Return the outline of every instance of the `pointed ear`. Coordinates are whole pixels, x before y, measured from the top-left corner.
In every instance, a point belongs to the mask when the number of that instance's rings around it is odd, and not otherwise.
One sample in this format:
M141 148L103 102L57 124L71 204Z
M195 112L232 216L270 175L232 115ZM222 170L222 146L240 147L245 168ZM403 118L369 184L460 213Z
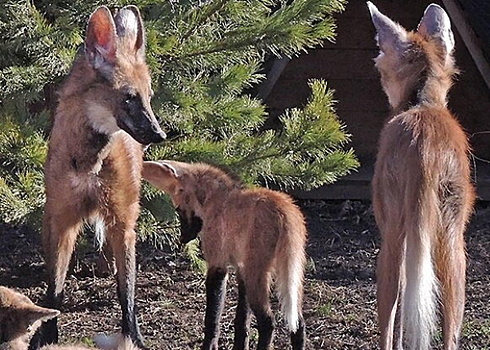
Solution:
M142 171L142 177L149 182L154 186L168 194L172 195L176 187L179 183L179 176L176 169L171 165L165 162L144 161Z
M380 12L374 4L368 1L367 3L371 16L372 20L377 32L377 41L381 51L384 52L395 52L400 54L405 51L407 43L407 32L403 27Z
M121 39L121 44L131 53L140 58L144 59L145 53L145 35L143 21L137 7L133 5L129 5L120 10L115 17L116 28L118 37Z
M43 322L58 316L61 313L58 310L45 308L34 305L30 307L26 310L25 309L27 319L30 325L34 324L37 320Z
M91 15L88 23L85 44L85 51L92 66L103 73L110 73L115 62L116 50L116 31L114 21L108 8L104 6L101 6Z
M454 36L451 27L451 23L449 17L442 7L436 4L430 4L426 9L418 27L417 32L425 36L429 36L438 39L445 50L445 54L450 54L454 48Z

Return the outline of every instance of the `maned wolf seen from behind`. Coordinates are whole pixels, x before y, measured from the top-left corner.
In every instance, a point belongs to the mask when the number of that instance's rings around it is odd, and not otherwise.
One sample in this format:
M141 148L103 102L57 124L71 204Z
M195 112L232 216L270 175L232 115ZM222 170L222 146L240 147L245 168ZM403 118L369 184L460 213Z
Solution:
M381 133L373 183L373 204L376 221L382 235L382 243L377 266L377 289L378 315L381 334L381 349L408 349L424 350L430 347L437 323L437 308L441 304L444 349L457 349L461 330L465 299L465 271L466 265L464 233L473 205L475 194L470 180L469 147L466 135L457 121L446 108L447 96L455 70L452 54L454 43L449 17L439 5L428 5L416 32L409 32L378 11L372 3L367 2L376 31L381 54L374 60L381 75L381 82L394 113L385 125Z
M234 349L249 349L248 340L251 310L257 319L259 337L257 349L270 349L274 325L269 299L271 279L275 274L275 283L284 316L289 329L293 350L304 349L305 327L301 311L305 262L306 229L303 215L287 194L261 188L244 190L239 182L215 167L205 164L191 164L169 161L158 162L144 162L142 175L149 182L169 194L180 216L182 233L181 242L186 243L200 235L204 257L207 262L205 335L202 349L218 349L219 326L224 300L228 267L235 266L237 273L239 297L235 321Z
M62 302L64 283L76 238L85 220L94 223L101 244L106 240L115 260L118 297L122 308L122 332L132 338L138 346L143 347L138 327L134 304L135 282L135 226L139 211L140 178L144 145L162 141L165 136L154 116L150 104L152 92L149 72L145 60L145 37L142 19L137 8L133 6L126 6L113 17L107 7L100 7L91 15L87 28L84 51L79 54L66 81L59 94L59 101L50 138L48 156L45 166L46 199L42 238L48 276L47 306L59 309ZM56 342L58 337L56 317L43 325L32 343L34 348L40 344Z
M28 350L29 340L33 333L43 322L59 315L59 310L45 308L35 305L28 297L7 287L0 286L0 350ZM102 349L111 350L137 350L130 340L121 336L113 336L109 337L101 336L96 336L96 343L104 343ZM51 345L47 345L41 350L85 350L94 349L79 345L69 345L65 346Z

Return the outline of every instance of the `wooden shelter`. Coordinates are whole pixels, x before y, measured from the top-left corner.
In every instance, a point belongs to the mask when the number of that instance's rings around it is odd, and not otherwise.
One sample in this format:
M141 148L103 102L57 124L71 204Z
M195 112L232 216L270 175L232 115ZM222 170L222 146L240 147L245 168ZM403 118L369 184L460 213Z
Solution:
M262 96L270 107L271 116L282 114L283 109L303 106L310 93L308 85L309 79L324 78L335 92L337 114L346 125L348 131L352 136L352 146L361 163L361 168L356 172L341 179L334 184L306 192L295 192L299 198L370 199L370 184L375 160L378 136L384 122L389 115L388 101L381 88L378 73L372 60L379 54L375 39L375 33L365 1L351 0L343 13L337 16L337 38L335 44L327 43L322 47L303 54L296 58L276 60L268 74L268 80L261 88ZM416 0L371 0L382 12L408 29L415 29L427 5L432 2L437 3L445 8L451 18L456 43L455 58L461 72L450 93L449 107L460 121L467 132L473 149L474 177L480 199L490 200L490 0L444 0L440 1Z

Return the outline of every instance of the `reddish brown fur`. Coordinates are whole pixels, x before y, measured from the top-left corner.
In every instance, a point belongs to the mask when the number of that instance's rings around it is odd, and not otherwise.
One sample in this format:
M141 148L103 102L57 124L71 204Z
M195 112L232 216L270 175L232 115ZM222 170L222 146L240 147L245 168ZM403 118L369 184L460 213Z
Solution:
M34 331L40 325L43 320L49 319L58 315L60 311L42 308L37 306L27 297L11 289L0 286L0 349L5 350L27 350L28 342Z
M394 51L380 43L383 54L376 59L376 66L381 74L382 85L390 99L395 114L385 125L381 133L373 183L373 203L376 221L381 232L382 242L377 268L378 284L378 313L381 332L381 349L401 349L404 345L411 349L424 349L429 346L431 337L434 331L436 299L439 293L442 304L444 349L457 349L464 309L465 269L466 265L464 233L473 205L475 194L470 179L469 148L467 138L459 123L446 108L447 95L455 70L453 60L440 37L419 33L426 30L421 24L419 32L407 33L403 54L397 56ZM408 294L419 291L421 298L411 300L416 303L408 305ZM371 6L370 10L375 24L380 15ZM426 269L432 269L435 281L430 277L432 273ZM403 36L403 27L396 30ZM412 320L405 314L416 315ZM421 313L423 318L417 319L417 313ZM412 330L404 335L404 329Z
M0 286L0 350L27 350L30 338L35 330L40 326L42 322L57 316L60 312L57 310L44 308L36 305L26 296L11 289L6 287ZM121 337L114 337L114 344L105 350L137 350L128 339ZM72 345L62 346L50 345L42 348L42 350L86 350L92 349L81 345Z
M98 232L102 240L106 239L115 260L119 295L123 313L123 333L128 334L141 346L141 341L134 312L135 248L136 234L134 230L139 213L140 176L142 164L143 146L119 127L126 120L142 114L152 120L153 133L161 133L149 106L151 96L150 75L144 57L144 36L141 18L137 9L131 5L120 11L114 20L108 10L102 7L95 11L88 24L85 52L79 54L65 83L59 93L59 102L54 119L45 171L46 199L42 238L48 273L48 302L51 307L60 308L64 282L78 233L86 220L98 222ZM50 328L47 342L57 341L56 328ZM105 228L104 235L101 229L101 222ZM128 102L135 100L135 104L129 106ZM126 24L126 30L120 30Z
M288 195L263 188L245 189L219 169L205 164L188 164L176 162L145 162L142 175L155 186L169 194L175 206L187 213L193 213L203 220L201 236L202 249L210 271L226 271L230 265L236 268L240 283L244 284L247 300L254 312L270 314L269 292L272 275L276 274L276 283L282 302L286 313L295 313L299 320L287 314L286 318L293 333L298 330L297 320L302 325L301 308L302 288L305 260L306 231L303 214ZM291 298L297 301L287 305ZM293 345L294 350L303 346ZM270 345L264 341L264 349ZM261 335L259 326L259 349ZM235 349L240 346L235 341ZM177 175L170 170L174 168Z

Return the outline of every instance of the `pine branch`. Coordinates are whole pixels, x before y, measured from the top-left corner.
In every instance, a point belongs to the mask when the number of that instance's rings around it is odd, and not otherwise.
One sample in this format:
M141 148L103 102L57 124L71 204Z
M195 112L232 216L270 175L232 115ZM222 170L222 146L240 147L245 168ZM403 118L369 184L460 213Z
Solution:
M333 94L324 82L311 82L312 95L304 107L288 110L280 118L282 126L279 130L262 132L268 109L262 101L247 94L246 89L254 86L264 77L261 66L268 55L296 55L335 37L335 24L332 14L343 10L344 0L209 0L198 3L189 0L167 1L134 0L146 20L148 62L152 71L155 94L152 104L171 137L171 141L152 147L147 159L171 159L196 162L203 161L231 167L247 184L262 184L283 188L309 188L331 182L357 167L357 162L352 151L344 148L350 139L345 127L335 115ZM100 4L100 0L77 1L55 0L13 0L0 4L0 36L5 39L0 49L0 116L0 220L12 222L33 222L38 225L44 199L42 164L45 158L49 131L49 110L53 108L54 91L68 71L76 51L82 43L88 15ZM140 237L177 249L178 221L168 197L145 184L142 191L143 208L139 223ZM105 5L119 7L127 3L122 0L106 0Z
M224 8L226 4L230 2L230 0L219 0L217 1L212 1L206 4L205 8L194 8L191 12L187 17L188 22L192 23L191 27L180 39L180 43L183 44L191 35L195 34L196 30L212 17L212 15L218 12Z

